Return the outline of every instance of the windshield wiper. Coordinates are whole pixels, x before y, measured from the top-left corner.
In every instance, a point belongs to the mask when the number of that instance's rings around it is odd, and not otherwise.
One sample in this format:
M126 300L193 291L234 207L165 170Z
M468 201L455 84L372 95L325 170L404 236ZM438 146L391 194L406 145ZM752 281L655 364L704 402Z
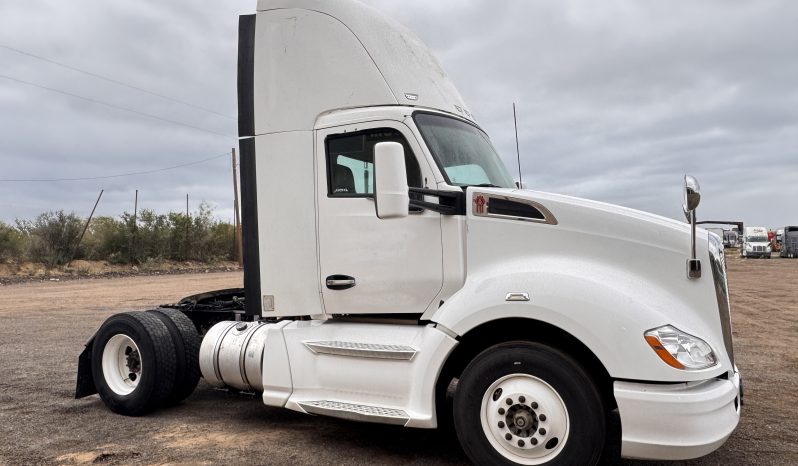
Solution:
M488 183L481 183L483 184L469 185L466 186L479 187L483 187L502 188L499 186L494 184Z

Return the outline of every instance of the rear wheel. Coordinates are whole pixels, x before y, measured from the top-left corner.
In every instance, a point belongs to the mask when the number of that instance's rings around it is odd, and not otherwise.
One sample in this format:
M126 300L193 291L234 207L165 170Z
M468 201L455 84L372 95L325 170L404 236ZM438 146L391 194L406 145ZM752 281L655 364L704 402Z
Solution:
M199 359L200 337L192 321L183 313L175 309L162 308L148 312L164 323L168 330L175 348L176 360L175 381L173 389L165 404L170 405L178 403L190 395L196 387L200 377Z
M461 445L474 464L594 464L598 462L605 442L606 418L603 405L593 383L584 371L568 356L550 347L536 343L515 342L497 345L486 350L475 358L464 371L458 384L454 402L454 423Z
M92 375L95 386L103 402L113 411L120 414L134 416L144 414L164 404L174 387L176 359L175 350L170 334L163 322L150 314L138 312L113 315L105 321L96 334L92 348Z

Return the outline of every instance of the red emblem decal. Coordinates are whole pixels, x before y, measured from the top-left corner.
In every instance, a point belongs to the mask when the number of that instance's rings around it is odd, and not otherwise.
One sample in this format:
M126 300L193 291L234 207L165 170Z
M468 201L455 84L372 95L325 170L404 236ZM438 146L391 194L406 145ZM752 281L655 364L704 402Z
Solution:
M481 195L476 195L478 196L475 196L473 201L475 205L475 211L480 214L484 213L484 210L486 202L485 198Z

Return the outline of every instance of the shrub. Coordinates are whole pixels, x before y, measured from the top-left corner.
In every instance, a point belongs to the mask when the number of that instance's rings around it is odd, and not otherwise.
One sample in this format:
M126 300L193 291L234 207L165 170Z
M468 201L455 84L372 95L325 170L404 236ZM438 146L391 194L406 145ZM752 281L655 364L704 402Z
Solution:
M130 235L123 222L114 218L105 216L93 218L90 224L89 229L82 243L82 248L85 253L86 258L92 260L109 260L113 254L116 259L126 262L130 262Z
M80 245L75 245L85 221L72 213L66 214L62 211L43 213L33 221L17 219L16 228L0 223L0 260L14 259L39 261L50 267L64 264L71 259L105 260L117 264L139 264L166 259L181 261L192 260L207 262L223 259L235 260L234 226L214 219L213 210L208 204L202 203L197 211L190 216L183 213L156 214L153 210L142 209L135 220L131 214L125 213L118 218L103 216L93 218Z
M4 261L14 259L19 260L23 258L23 254L26 248L26 238L19 230L0 221L0 260Z
M21 232L29 237L28 256L32 260L41 262L50 267L64 264L72 258L77 239L81 232L83 221L73 213L66 213L62 210L47 212L39 215L34 221L24 220L17 220L17 227Z

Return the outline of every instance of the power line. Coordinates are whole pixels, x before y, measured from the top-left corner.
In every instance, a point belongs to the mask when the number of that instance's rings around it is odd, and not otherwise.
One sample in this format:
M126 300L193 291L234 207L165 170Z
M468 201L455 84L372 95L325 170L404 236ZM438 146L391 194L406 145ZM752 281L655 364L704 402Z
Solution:
M199 127L189 124L140 111L125 107L120 106L84 96L42 85L34 83L24 80L0 74L0 78L2 78L19 83L61 94L119 110L125 111L139 115L170 123L221 136L228 138L235 138L235 135L221 133Z
M2 44L0 44L1 48L55 65L99 79L142 92L183 105L210 113L233 120L237 118L213 110L148 90L116 79L85 70L60 62L19 49Z
M226 152L205 159L163 168L134 172L110 175L90 177L70 178L33 179L0 179L0 182L48 182L71 181L82 181L106 179L156 173L204 163L219 158L228 156L230 152Z

